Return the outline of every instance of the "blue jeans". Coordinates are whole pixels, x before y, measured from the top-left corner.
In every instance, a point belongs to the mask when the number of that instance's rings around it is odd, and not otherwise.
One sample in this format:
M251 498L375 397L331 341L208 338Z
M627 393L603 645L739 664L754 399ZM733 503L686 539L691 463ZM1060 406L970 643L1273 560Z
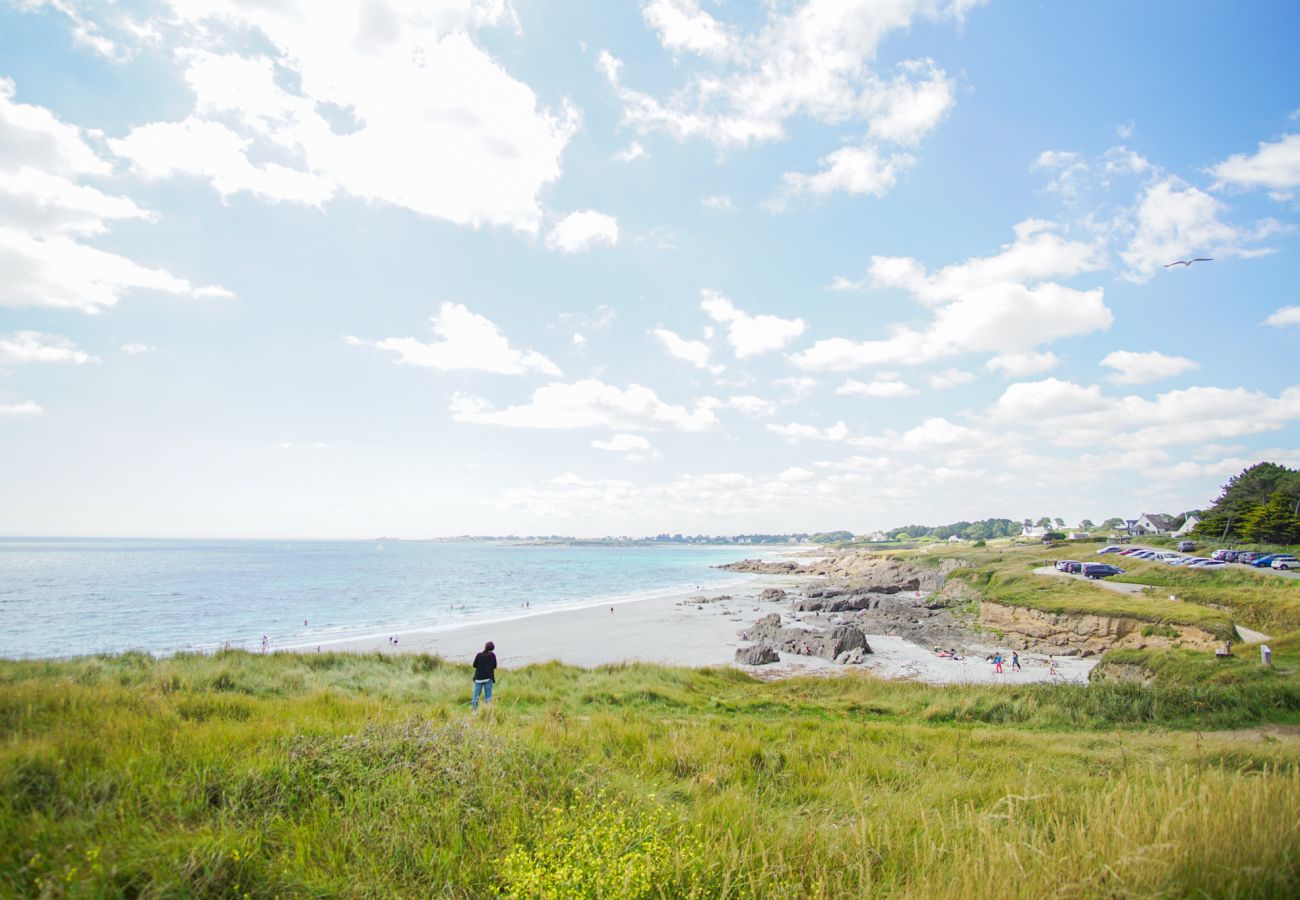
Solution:
M480 692L483 694L485 703L490 703L492 697L493 681L481 681L475 680L472 701L472 709L478 709Z

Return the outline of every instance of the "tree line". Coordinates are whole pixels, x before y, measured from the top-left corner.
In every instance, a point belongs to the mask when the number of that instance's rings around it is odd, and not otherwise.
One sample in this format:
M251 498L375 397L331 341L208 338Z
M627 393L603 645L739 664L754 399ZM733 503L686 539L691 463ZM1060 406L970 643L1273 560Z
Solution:
M1234 539L1253 543L1290 544L1300 543L1300 471L1270 462L1261 462L1244 470L1223 486L1221 495L1203 514L1196 531L1198 536L1216 539Z

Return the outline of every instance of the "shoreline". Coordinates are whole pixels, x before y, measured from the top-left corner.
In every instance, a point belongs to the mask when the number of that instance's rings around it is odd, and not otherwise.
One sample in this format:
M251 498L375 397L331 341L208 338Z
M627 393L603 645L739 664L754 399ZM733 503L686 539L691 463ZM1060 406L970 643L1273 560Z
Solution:
M740 637L761 617L778 612L791 625L831 627L830 617L791 612L791 597L762 599L762 589L777 587L788 589L808 584L813 575L753 575L748 580L698 590L584 605L578 608L541 610L490 622L472 622L320 643L321 651L399 655L435 654L454 664L468 664L488 640L494 641L503 676L518 666L556 662L583 668L643 663L695 668L720 666L735 667L763 680L798 676L868 674L884 679L939 684L1021 684L1037 682L1086 684L1096 658L1056 657L1054 675L1049 668L1046 654L1021 652L1022 670L1012 672L1008 649L984 641L967 645L965 660L944 658L906 638L891 634L865 634L872 650L859 665L841 665L824 658L781 652L778 662L757 667L735 663L735 650L753 645ZM1000 650L1007 659L1003 674L996 673L983 656ZM279 648L283 652L311 653L314 645Z

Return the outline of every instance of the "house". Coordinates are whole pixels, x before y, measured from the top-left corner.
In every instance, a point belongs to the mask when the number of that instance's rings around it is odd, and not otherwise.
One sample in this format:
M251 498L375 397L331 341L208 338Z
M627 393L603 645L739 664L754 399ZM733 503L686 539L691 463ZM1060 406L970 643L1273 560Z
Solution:
M963 540L960 536L953 534L946 540L950 543L956 542L960 542Z
M1132 530L1142 534L1167 534L1174 530L1174 519L1169 516L1157 514L1147 514L1143 513L1135 522Z
M1079 531L1068 532L1068 540L1086 540L1092 536L1087 532Z
M1178 530L1174 532L1172 536L1177 537L1183 537L1190 534L1201 522L1201 518L1195 514L1192 514L1187 516L1183 524Z
M883 532L879 531L875 531L868 535L866 539L870 542L886 542L890 540L889 536Z
M1047 529L1043 527L1033 526L1022 526L1022 537L1038 538L1039 539L1043 538L1047 533Z

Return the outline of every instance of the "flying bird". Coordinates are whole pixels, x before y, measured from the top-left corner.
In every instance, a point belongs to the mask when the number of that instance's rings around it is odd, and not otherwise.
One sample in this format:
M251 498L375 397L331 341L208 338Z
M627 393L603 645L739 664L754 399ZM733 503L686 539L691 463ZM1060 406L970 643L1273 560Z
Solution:
M1188 260L1177 260L1163 266L1166 268L1173 266L1181 265L1188 268L1193 262L1212 261L1214 258L1195 258Z

